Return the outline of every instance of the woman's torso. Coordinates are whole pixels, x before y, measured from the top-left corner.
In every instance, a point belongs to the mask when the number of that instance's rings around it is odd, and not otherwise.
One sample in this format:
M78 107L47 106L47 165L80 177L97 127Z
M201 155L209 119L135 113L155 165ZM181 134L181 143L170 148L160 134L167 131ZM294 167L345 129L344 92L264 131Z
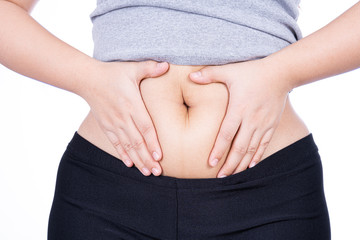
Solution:
M226 86L220 83L213 83L206 85L194 84L188 77L189 73L200 69L204 66L170 65L169 71L160 77L144 79L141 83L140 88L143 99L155 126L163 153L163 157L160 163L163 171L162 175L184 178L211 178L216 176L226 157L224 155L216 167L209 167L208 158L227 108L228 98L228 92ZM279 124L261 160L309 134L307 127L297 115L292 107L288 98ZM100 128L90 112L77 131L80 135L101 149L118 158L116 151Z

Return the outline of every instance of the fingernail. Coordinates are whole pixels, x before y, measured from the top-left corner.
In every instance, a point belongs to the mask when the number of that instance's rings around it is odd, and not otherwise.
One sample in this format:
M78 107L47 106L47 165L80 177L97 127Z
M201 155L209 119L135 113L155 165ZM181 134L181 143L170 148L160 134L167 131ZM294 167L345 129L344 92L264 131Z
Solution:
M198 78L202 76L200 75L202 75L200 71L195 72L191 73L191 74L193 78Z
M160 158L159 154L157 152L153 152L153 154L152 155L155 160L158 161Z
M216 157L215 159L211 160L211 166L215 167L219 161Z
M224 174L223 174L218 178L223 178L228 176Z
M129 167L131 166L131 161L127 159L125 161L126 166Z
M152 173L155 175L157 175L161 172L156 168L152 168Z
M145 167L141 169L143 170L142 171L144 175L149 175L150 173L150 171Z
M250 168L254 167L256 164L256 162L251 162L250 166L248 167Z

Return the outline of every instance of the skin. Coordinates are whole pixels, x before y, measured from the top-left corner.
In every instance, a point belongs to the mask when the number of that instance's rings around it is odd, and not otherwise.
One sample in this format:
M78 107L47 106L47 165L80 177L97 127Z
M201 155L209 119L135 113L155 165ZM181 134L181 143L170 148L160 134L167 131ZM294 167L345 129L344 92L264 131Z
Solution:
M90 57L79 51L52 35L32 18L29 13L37 1L33 0L14 0L10 1L0 0L0 22L6 22L12 24L0 24L0 63L12 70L26 76L74 93L80 96L89 104L91 111L96 118L99 125L126 165L130 167L134 164L146 176L150 175L152 170L154 175L160 175L162 170L158 162L162 157L160 145L151 119L142 100L139 88L140 81L145 78L161 76L168 71L168 63L158 64L154 61L138 62L118 62L104 63Z
M217 177L224 177L245 170L248 166L253 167L261 158L277 126L283 110L286 97L289 91L299 86L355 69L360 67L360 3L357 3L342 15L318 31L279 51L262 59L241 63L228 64L220 66L209 66L190 74L189 78L196 83L203 84L218 82L226 84L230 95L228 108L212 150L208 160L210 166L215 166L232 142L230 152Z
M139 83L144 78L162 76L168 69L168 63L158 64L153 61L142 62L110 63L100 62L82 53L58 39L37 23L29 14L37 0L0 0L0 21L11 23L0 25L0 63L19 73L40 81L74 93L85 99L88 103L99 125L126 165L130 167L134 164L146 177L152 173L157 176L161 174L161 166L157 161L161 160L162 154L153 123L142 101L139 89ZM207 67L201 69L200 74L189 74L190 79L196 83L205 84L218 81L227 85L230 95L229 106L209 159L209 164L213 166L213 159L220 159L233 140L229 154L217 177L224 177L241 171L256 164L263 154L276 128L282 113L287 94L293 88L360 67L360 27L359 23L360 9L360 2L325 27L303 39L261 60Z

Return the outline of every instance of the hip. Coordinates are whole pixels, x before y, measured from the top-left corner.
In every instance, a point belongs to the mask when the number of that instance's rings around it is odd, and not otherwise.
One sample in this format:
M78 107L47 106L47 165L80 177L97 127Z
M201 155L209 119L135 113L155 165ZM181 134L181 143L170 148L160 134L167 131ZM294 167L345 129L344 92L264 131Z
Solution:
M144 176L135 168L127 168L122 162L93 145L79 135L75 134L62 158L58 171L55 194L49 221L49 239L169 239L265 239L269 240L292 239L330 239L330 224L323 187L322 165L318 150L311 134L282 149L254 167L224 178L192 179L177 178L166 176Z

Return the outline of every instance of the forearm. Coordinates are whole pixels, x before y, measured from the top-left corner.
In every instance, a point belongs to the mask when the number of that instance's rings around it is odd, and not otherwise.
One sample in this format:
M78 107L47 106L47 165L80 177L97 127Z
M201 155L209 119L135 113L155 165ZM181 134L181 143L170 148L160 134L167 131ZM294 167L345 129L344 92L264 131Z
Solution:
M80 95L84 87L88 85L86 81L95 73L95 67L99 62L65 43L51 34L33 19L25 10L14 4L6 1L0 1L0 32L0 63L12 70L29 77L43 82L75 93Z
M343 73L360 67L360 3L358 3L326 26L314 33L283 49L278 52L271 55L264 59L269 67L269 69L275 69L276 74L280 76L281 85L285 85L287 90L328 77Z

